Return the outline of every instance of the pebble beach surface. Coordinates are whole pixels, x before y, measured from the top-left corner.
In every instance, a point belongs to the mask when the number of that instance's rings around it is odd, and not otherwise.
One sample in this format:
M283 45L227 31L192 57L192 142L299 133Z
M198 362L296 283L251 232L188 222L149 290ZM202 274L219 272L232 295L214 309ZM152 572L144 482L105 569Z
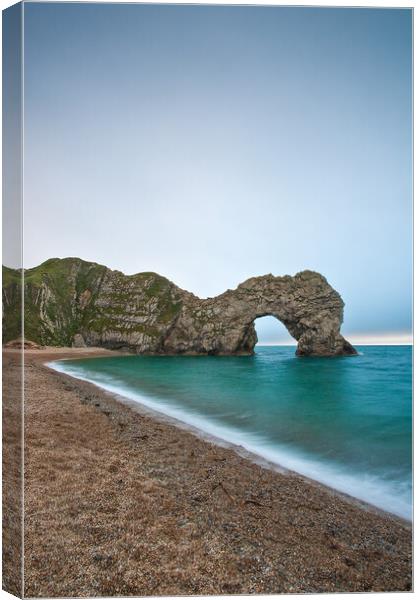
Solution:
M49 369L44 363L58 358L98 356L107 352L99 349L49 349L25 351L25 595L31 597L236 594L300 592L401 591L411 590L411 525L401 519L360 504L291 472L281 473L239 455L234 448L221 447L161 419L137 411L97 387ZM12 385L17 351L8 350L2 355L8 382Z

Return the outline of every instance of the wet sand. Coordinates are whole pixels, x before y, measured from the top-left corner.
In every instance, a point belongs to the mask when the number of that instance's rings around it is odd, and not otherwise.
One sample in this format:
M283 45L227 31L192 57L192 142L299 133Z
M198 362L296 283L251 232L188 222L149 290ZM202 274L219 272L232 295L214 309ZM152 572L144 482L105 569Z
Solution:
M25 352L26 371L25 446L25 596L80 596L210 594L358 591L399 591L411 589L411 525L396 517L365 506L295 474L278 472L239 455L233 448L219 446L146 411L136 410L95 386L49 369L43 363L60 358L106 354L102 349L46 349ZM12 371L17 351L6 350L2 358Z

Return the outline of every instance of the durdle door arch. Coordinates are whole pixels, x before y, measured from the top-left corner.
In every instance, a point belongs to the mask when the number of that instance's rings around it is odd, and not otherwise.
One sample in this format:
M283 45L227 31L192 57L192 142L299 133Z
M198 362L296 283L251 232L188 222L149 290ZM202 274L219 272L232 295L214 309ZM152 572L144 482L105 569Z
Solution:
M245 332L242 342L239 347L238 353L250 354L254 353L254 349L258 341L255 322L259 318L267 316L275 317L278 321L284 325L289 333L297 342L296 356L331 356L356 355L357 352L354 347L337 332L337 336L333 331L323 337L319 335L319 328L312 332L309 327L298 334L293 326L288 326L276 315L272 313L268 313L263 315L258 315L248 326Z
M186 303L175 326L165 342L164 348L166 352L180 351L189 353L234 354L252 354L257 340L254 322L258 317L273 316L281 322L297 342L297 356L332 356L357 354L355 348L340 335L344 304L340 296L320 274L310 271L305 271L294 276L275 277L271 275L252 278L239 285L237 289L207 300L200 300L192 306ZM197 329L193 316L197 308L202 325Z
M297 356L332 356L356 354L356 350L340 334L344 304L340 296L321 274L311 271L304 271L292 276L275 277L271 274L248 279L233 290L229 290L214 298L201 299L177 286L162 276L149 272L128 276L103 266L76 258L51 259L25 273L25 338L39 344L61 346L100 346L112 349L122 349L141 354L191 354L248 355L253 353L257 338L254 322L259 317L270 315L281 321L297 342ZM5 268L3 272L3 288L5 320L4 341L8 342L16 337L15 326L20 316L19 304L20 296L19 288L20 272Z

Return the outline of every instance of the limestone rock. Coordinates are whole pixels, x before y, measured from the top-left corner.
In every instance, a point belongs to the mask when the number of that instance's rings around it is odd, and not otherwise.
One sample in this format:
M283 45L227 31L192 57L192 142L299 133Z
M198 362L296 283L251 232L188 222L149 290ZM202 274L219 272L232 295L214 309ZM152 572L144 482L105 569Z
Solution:
M18 339L11 340L4 344L4 348L11 349L37 350L42 349L42 346L30 340L22 340L22 338L16 338Z
M304 271L292 276L275 277L271 274L252 278L214 298L201 299L177 286L157 273L144 273L128 276L95 263L89 263L77 258L63 259L52 259L35 268L25 271L25 330L32 340L44 344L63 346L100 346L112 349L122 349L137 353L156 354L252 354L257 341L254 320L259 317L271 315L279 319L298 342L297 356L330 356L356 354L355 349L340 334L344 304L340 296L320 273ZM3 269L3 287L4 337L8 341L8 333L17 330L15 321L20 316L18 300L19 271Z
M85 341L83 337L80 333L76 333L73 338L72 347L78 348L82 348L87 346Z

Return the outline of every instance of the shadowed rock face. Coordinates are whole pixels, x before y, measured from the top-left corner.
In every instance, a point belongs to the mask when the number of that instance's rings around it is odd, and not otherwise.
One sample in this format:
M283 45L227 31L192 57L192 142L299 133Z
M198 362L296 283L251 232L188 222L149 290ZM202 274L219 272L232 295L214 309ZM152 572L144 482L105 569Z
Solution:
M51 260L25 272L25 337L41 344L57 345L98 346L150 354L252 354L257 341L254 320L259 317L271 315L279 319L298 342L297 356L331 356L356 354L355 350L340 334L344 304L340 296L319 273L305 271L293 276L276 277L269 275L252 278L215 298L201 299L181 289L165 278L153 273L142 273L131 276L74 258ZM3 268L4 342L14 338L14 320L19 314L18 271Z

